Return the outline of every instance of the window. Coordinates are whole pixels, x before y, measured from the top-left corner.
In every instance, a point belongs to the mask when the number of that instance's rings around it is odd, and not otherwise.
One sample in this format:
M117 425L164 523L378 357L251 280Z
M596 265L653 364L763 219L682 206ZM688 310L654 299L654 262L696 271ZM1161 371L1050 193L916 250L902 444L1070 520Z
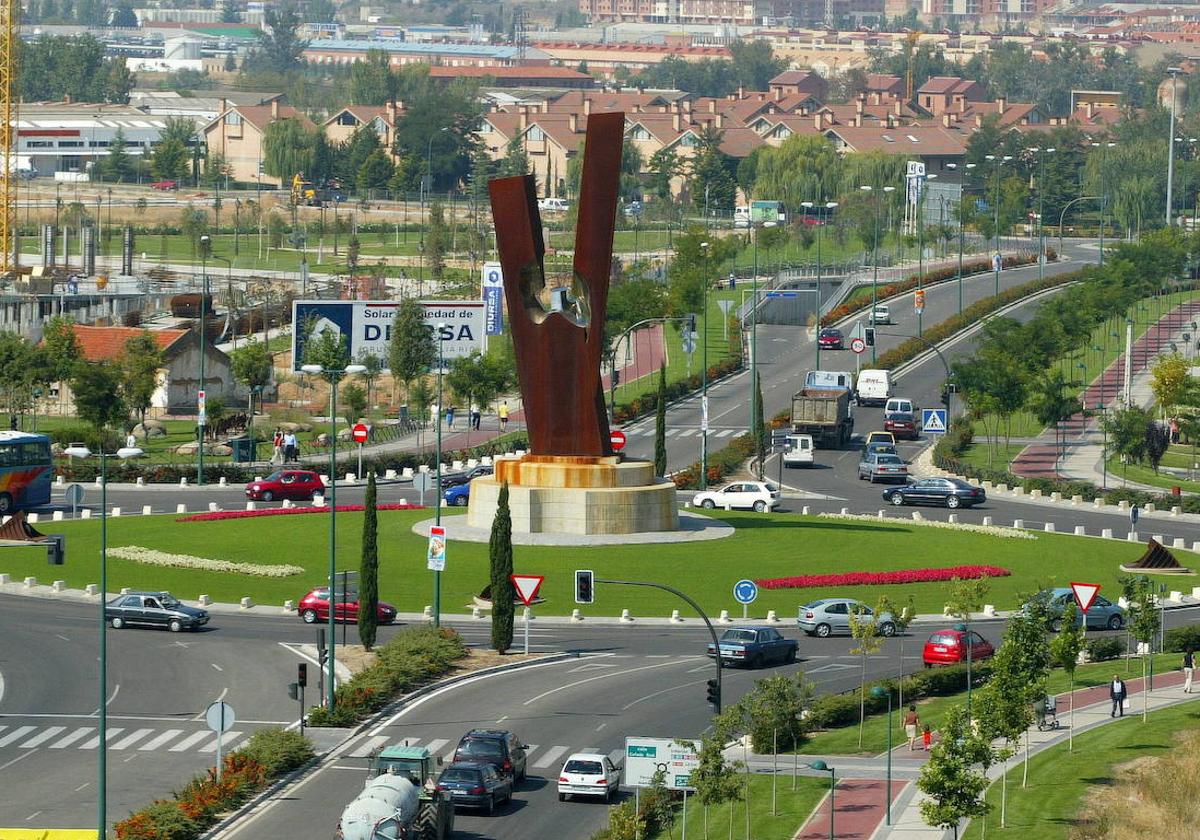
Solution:
M18 465L20 462L20 454L16 445L0 445L0 467L9 467Z
M532 142L537 142L545 139L545 135L542 129L539 126L535 125L529 128L527 135L527 139Z
M82 148L84 145L83 141L60 141L57 145L61 148Z
M230 111L225 116L224 121L227 126L240 126L242 123L242 116L237 111Z
M848 613L847 604L840 602L829 605L826 609L827 613L835 615L844 615Z
M634 127L630 134L631 139L639 141L645 141L651 139L651 135L645 128L640 125Z
M54 144L53 141L28 141L25 145L29 148L53 148Z

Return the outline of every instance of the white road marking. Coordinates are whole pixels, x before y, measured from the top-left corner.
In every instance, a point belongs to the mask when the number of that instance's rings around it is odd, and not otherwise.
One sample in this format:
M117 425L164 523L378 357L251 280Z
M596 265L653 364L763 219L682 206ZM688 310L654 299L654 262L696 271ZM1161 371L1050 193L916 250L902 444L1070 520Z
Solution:
M545 768L550 766L560 757L570 749L565 746L554 746L549 749L540 759L532 764L536 768Z
M213 668L219 672L223 672L223 670L220 666L215 663L210 663Z
M3 770L23 759L37 753L34 751L26 751L21 753L15 758L0 766L0 770Z
M86 782L76 788L74 792L78 793L91 784L90 782Z
M119 692L120 686L119 684L115 685L115 686L111 695L108 699L105 704L107 706L111 705L114 700ZM91 714L94 717L99 715L99 708Z
M32 732L36 730L36 726L27 725L19 727L0 739L0 747L6 746L26 737Z
M31 821L43 812L40 810L36 811L24 819L27 821Z
M80 749L97 749L99 745L99 735L95 736L80 746ZM124 728L119 727L106 730L106 743L111 740L117 735L124 731Z
M155 738L140 746L139 750L149 751L159 749L183 733L183 730L177 729L169 729Z
M687 683L666 688L638 698L622 707L622 711L627 710L633 706L646 700L654 698L666 693L677 690L681 688L686 688L698 685L705 681L698 680Z
M223 752L229 750L232 744L239 740L243 733L235 730L231 730L223 733L222 748ZM215 753L217 748L217 739L215 736L211 743L207 744L198 751L203 753Z
M348 755L353 758L363 758L385 745L390 739L386 736L379 736L369 738L364 741Z
M212 733L208 731L201 731L192 734L177 744L171 747L168 751L175 752L182 752L187 750L203 740L212 736Z
M54 634L59 638L65 641L69 642L70 640L68 637L62 634L56 634L58 633Z
M509 718L509 716L508 715L504 715L495 722L498 724L502 723Z
M602 730L607 726L607 722L599 724L594 731L598 732Z
M95 731L93 727L80 727L68 735L48 747L54 749L63 749L69 746L83 737Z
M149 728L145 728L136 730L109 747L112 750L121 750L125 749L154 732L154 730Z
M677 660L608 673L580 680L550 689L539 694L524 702L523 705L527 706L557 692L612 676L622 675L679 664L690 661L694 661L702 657L684 657Z
M33 748L38 746L48 740L49 740L65 730L66 726L53 726L47 728L33 738L21 744L21 748Z
M432 739L427 746L427 748L432 755L436 755L449 743L448 739Z

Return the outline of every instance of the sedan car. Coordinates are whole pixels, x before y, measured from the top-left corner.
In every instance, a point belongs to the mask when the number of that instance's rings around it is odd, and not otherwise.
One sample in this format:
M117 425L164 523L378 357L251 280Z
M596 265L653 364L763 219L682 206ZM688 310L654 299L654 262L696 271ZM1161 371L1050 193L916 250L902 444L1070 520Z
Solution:
M840 329L830 327L821 329L818 335L818 344L821 349L828 349L839 350L844 349L844 336Z
M511 801L513 790L511 779L501 775L493 765L487 762L454 762L444 769L437 781L437 790L446 791L455 807L483 809L489 816L494 813L497 805Z
M446 504L450 506L463 507L467 506L469 502L470 485L468 482L450 487L444 491L443 496Z
M600 797L607 803L620 788L620 770L612 762L607 755L596 753L574 753L566 760L558 777L558 801L564 801L573 796Z
M314 496L325 492L325 487L318 473L305 470L284 469L277 470L263 479L250 482L245 487L246 497L251 500L268 502L286 499L297 501L311 500Z
M313 589L300 600L297 612L305 623L312 624L329 621L328 587ZM351 593L345 599L337 596L334 611L335 621L357 622L359 613L358 595ZM396 608L387 602L379 601L377 605L377 617L380 624L391 624L396 620L397 612Z
M798 649L798 641L784 637L775 628L765 627L736 627L725 630L718 640L722 664L739 664L748 667L758 667L765 664L778 663L791 663L796 660ZM707 656L716 659L716 649L710 642L707 646Z
M710 510L716 508L752 509L760 513L775 508L779 503L779 488L768 482L745 481L732 483L718 490L701 492L694 495L692 505Z
M442 489L448 489L452 487L468 484L475 478L485 476L489 476L493 474L493 467L481 464L467 471L443 476L441 482Z
M918 439L919 433L918 422L914 414L910 412L890 412L885 414L884 421L884 429L897 437L902 437L914 440Z
M858 600L846 598L829 598L818 600L799 608L797 626L807 634L824 638L836 633L850 634L850 616L855 613L867 619L874 615L873 609ZM896 635L897 627L893 613L885 612L880 614L876 622L877 635L889 637Z
M1086 615L1088 629L1100 629L1119 630L1124 626L1126 618L1124 609L1097 594L1093 600ZM1073 589L1060 587L1039 591L1032 600L1044 602L1048 616L1050 629L1054 632L1059 632L1063 625L1063 615L1067 604L1075 600ZM1082 612L1076 609L1076 623L1078 627L1082 620Z
M987 502L985 491L959 479L949 478L925 478L902 487L883 491L883 498L893 505L900 506L907 504L940 504L950 508L969 507Z
M992 644L974 631L955 629L944 629L933 633L926 642L923 652L923 661L925 666L958 664L967 661L969 650L971 661L979 661L993 657L995 652Z
M886 453L870 453L863 456L858 465L858 476L860 480L868 480L873 483L877 481L893 481L906 482L908 478L908 466L898 455Z
M119 596L105 605L105 618L115 630L130 625L165 627L174 633L186 629L195 630L209 622L209 615L206 610L185 605L168 592L132 592Z

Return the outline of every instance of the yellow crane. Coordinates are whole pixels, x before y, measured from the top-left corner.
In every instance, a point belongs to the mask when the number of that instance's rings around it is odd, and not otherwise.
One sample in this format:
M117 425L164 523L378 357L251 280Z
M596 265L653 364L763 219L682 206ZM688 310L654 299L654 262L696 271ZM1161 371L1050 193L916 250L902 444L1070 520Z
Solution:
M0 0L0 110L0 146L3 158L0 170L0 275L15 272L18 267L16 248L17 224L17 203L16 146L19 93L17 89L17 36L20 8L20 0Z

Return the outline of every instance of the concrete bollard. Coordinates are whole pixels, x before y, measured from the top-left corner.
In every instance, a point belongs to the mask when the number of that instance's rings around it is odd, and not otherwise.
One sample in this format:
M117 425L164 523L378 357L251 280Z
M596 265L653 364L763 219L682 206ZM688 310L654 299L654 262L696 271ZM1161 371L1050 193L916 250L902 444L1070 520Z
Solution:
M1139 542L1138 532L1133 531L1127 532L1127 541L1132 542Z
M11 583L11 578L9 574L5 573L0 573L0 586L5 585Z
M228 486L227 479L226 477L220 477L218 480L218 487L224 487Z
M386 469L384 476L385 480L395 480L397 477L397 472L393 469Z
M60 487L65 485L65 477L61 474L56 476L55 484Z
M877 518L882 519L886 519L887 514L885 509L878 509L877 514Z
M1093 499L1093 507L1098 509L1104 506L1104 498L1099 496Z
M241 598L239 604L241 609L245 610L253 608L254 604L251 598L247 596Z
M1168 600L1172 602L1178 603L1182 603L1183 599L1183 595L1181 591L1170 591L1168 595Z
M1101 537L1105 539L1113 539L1113 529L1109 528L1102 529Z
M425 605L423 609L423 617L431 620L433 616L432 609L432 605Z
M187 487L188 485L188 481L187 477L181 477L179 483L181 487Z
M24 578L24 586L27 590L35 587L38 585L37 578L33 576L28 576Z
M245 511L256 511L256 502L252 501L247 501L245 504Z
M918 511L913 511L911 515L912 521L919 522L924 520L923 515Z
M52 516L52 521L62 521L64 518L64 512L60 510L54 510Z
M958 514L949 514L947 521L951 524L958 524Z
M1050 501L1056 503L1062 501L1062 496L1061 492L1055 491L1050 494Z
M210 502L208 506L209 512L216 512L220 509L216 502Z
M1024 495L1025 491L1023 485L1015 485L1012 489L1012 493L1016 496L1020 496Z
M1157 534L1153 536L1154 541L1162 545L1166 545L1163 535Z
M475 605L472 608L472 618L477 620L483 618L482 612L479 606Z
M35 524L39 522L40 517L38 513L29 513L27 516L27 522L31 524Z
M312 501L312 507L325 507L325 497L321 494L314 494Z
M993 483L989 480L984 480L981 484L982 488L986 491L993 489Z
M983 526L988 527L993 526L993 517L989 516L985 516L982 521Z
M985 604L983 607L983 612L984 616L991 617L995 617L996 613L995 606L991 604Z
M94 486L100 488L98 487L102 487L103 483L102 482L101 477L97 476L94 482Z
M629 609L623 607L619 620L622 623L631 623L635 620L630 613Z
M671 615L669 619L670 623L682 623L683 620L680 616L678 609L673 609Z
M1170 515L1174 517L1178 517L1181 513L1181 506L1173 506L1170 510Z
M584 618L579 608L573 608L571 616L571 622L582 622Z
M118 506L113 507L110 515L115 518L120 517L121 513L121 508Z
M87 584L85 587L85 595L91 597L96 597L99 593L99 588L97 584Z
M767 612L766 621L769 623L778 623L779 619L775 610L770 610Z
M290 614L296 612L295 603L291 600L285 600L280 611L285 614Z
M90 519L92 512L90 508L85 508L80 511L80 515L81 519Z
M1120 500L1117 506L1120 511L1128 511L1129 507L1129 503L1128 500Z
M850 511L849 511L848 507L842 507L840 510L840 515L844 516L849 515Z
M401 478L404 480L411 480L414 474L411 467L404 467L401 473Z
M141 487L145 486L145 482L144 477L140 476L136 478L136 486Z
M1008 492L1009 488L1007 484L1003 482L997 484L995 488L997 492L1003 493Z
M479 465L478 459L474 458L469 458L466 462L466 469L470 470L473 469Z
M1183 538L1175 538L1173 541L1172 547L1179 550L1186 550L1186 540Z
M176 505L176 514L187 514L187 509L186 504L181 503Z
M1049 533L1056 533L1056 527L1055 523L1051 522L1045 522L1044 525L1044 532Z
M1146 504L1144 508L1144 512L1149 513L1154 513L1157 509L1155 503L1150 502Z
M723 624L728 624L732 622L728 610L722 609L716 622Z
M198 599L198 604L201 606L208 606L212 604L212 600L210 596L206 594L201 594Z
M463 461L459 460L453 460L451 466L451 470L456 472L464 470Z
M419 472L426 473L430 472L430 467L424 463L419 466Z
M1191 549L1193 553L1200 553L1200 541L1195 541L1192 545L1192 549Z
M1038 488L1034 488L1036 489L1031 490L1029 495L1033 499L1042 499L1042 491Z
M1200 599L1200 586L1192 588L1191 596L1195 599Z
M1072 496L1071 500L1071 504L1077 506L1083 503L1083 498L1081 494L1077 494Z
M142 515L145 516L152 515L153 511L152 506L148 505L144 505L142 508Z
M357 478L355 473L346 473L345 476L344 481L349 484L352 484L356 482Z
M1086 536L1086 527L1082 525L1075 525L1074 528L1074 535L1079 536Z
M294 508L295 506L291 499L284 499L281 504L281 507L285 509Z
M253 482L260 482L263 480L263 476L255 475L253 478Z
M808 516L812 514L811 513L810 506L804 505L806 506L802 506L801 514L804 516Z
M327 486L330 484L330 476L327 474L320 474L320 478L322 485Z
M1017 518L1019 519L1014 519L1013 526L1011 526L1015 529L1024 529L1024 524L1023 519Z
M66 584L64 580L54 580L51 585L52 592L59 593L64 592L66 588Z

